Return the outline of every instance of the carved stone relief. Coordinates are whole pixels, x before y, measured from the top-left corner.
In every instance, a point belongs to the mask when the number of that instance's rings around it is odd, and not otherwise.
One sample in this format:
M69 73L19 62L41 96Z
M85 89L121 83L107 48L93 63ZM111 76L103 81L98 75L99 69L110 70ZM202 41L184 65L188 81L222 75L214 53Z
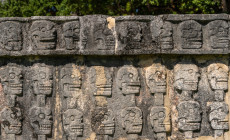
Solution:
M229 46L229 26L227 22L222 20L218 20L210 22L207 26L207 30L206 31L208 35L208 43L206 44L210 45L208 46L214 49L219 49L228 48Z
M208 66L208 78L211 89L214 90L214 102L208 102L209 110L210 108L209 116L209 120L211 124L211 126L214 131L215 138L223 135L225 130L227 130L229 129L229 125L228 120L229 122L228 116L229 110L228 105L224 102L225 96L225 92L228 88L228 67L224 64L219 63L215 63Z
M55 49L56 47L57 32L55 27L55 23L48 21L42 20L40 21L34 21L31 26L30 29L31 34L32 46L33 46L35 50L48 50Z
M177 64L174 68L174 85L175 89L179 91L181 95L180 98L181 100L177 106L178 116L178 127L183 133L184 131L185 138L192 138L193 136L193 131L195 131L200 130L201 116L201 108L199 103L192 98L193 92L197 90L199 77L200 76L198 68L195 64Z
M160 30L160 43L161 49L165 50L166 49L173 49L173 43L172 32L173 34L172 24L169 22L165 22Z
M183 22L178 25L177 32L179 38L178 41L179 47L180 45L182 49L200 49L202 46L202 26L197 22L193 20L188 20Z
M2 48L8 51L20 51L22 48L22 29L20 23L11 21L8 21L0 23L0 44Z
M111 96L112 92L112 81L113 83L112 74L112 70L113 69L100 66L95 66L91 68L90 67L89 74L90 87L93 95L98 96Z
M79 44L78 44L80 40L80 22L78 21L71 21L73 22L68 22L63 25L63 31L64 43L67 50L70 50L79 49Z
M66 102L66 106L67 107L63 108L63 123L65 135L66 135L68 140L74 140L78 137L82 137L83 135L84 126L83 121L83 113L78 108L78 100L80 95L81 97L82 91L81 87L82 85L82 79L80 71L76 65L74 64L68 64L61 68L60 73L60 88L62 93L61 93L64 98L62 99Z
M130 107L123 109L121 113L122 119L122 126L125 130L127 134L139 134L142 130L142 112L139 108L135 107Z

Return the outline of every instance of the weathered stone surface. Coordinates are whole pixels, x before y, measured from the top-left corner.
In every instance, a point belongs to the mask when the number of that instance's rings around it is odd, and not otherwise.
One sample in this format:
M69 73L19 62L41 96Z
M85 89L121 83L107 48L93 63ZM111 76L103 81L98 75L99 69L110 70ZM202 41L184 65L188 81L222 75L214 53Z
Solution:
M104 15L77 16L14 18L0 18L0 121L1 125L0 136L1 140L101 140L183 140L187 139L202 140L230 140L229 109L230 105L229 82L229 15L225 14L213 15L170 15L148 16L125 16L111 17Z

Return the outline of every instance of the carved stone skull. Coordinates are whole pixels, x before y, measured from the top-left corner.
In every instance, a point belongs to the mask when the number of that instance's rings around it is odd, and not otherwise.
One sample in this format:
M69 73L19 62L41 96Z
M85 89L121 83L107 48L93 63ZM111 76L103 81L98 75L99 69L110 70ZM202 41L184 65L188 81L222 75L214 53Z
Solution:
M172 30L173 32L172 27L172 26L170 22L165 22L163 25L163 26L160 31L160 38L161 48L164 49L172 49L173 47Z
M225 21L218 20L210 22L207 26L208 26L207 30L208 30L209 37L207 38L210 38L210 44L211 44L210 46L215 49L222 48L228 48L229 44L229 27L227 22Z
M18 51L22 49L22 34L21 25L17 22L9 21L4 22L0 23L0 42L1 46L8 51Z
M135 107L130 107L123 109L121 113L122 121L122 125L125 130L127 134L139 134L142 130L142 112L139 108Z
M60 88L62 92L62 94L66 97L75 97L80 95L81 94L82 94L81 86L82 84L82 78L79 69L75 66L77 65L71 64L67 64L69 65L65 65L60 71Z
M215 63L210 65L209 64L208 71L208 78L210 85L213 90L227 90L228 88L228 66L225 65L220 63Z
M79 42L80 38L80 25L79 21L71 21L73 22L68 22L63 25L63 33L66 49L69 50L75 49L77 46L77 44L75 43Z
M33 22L31 28L30 28L32 40L32 42L35 48L39 50L46 50L55 49L56 47L56 41L57 35L55 25L54 23L49 21L45 21L41 20L42 21L37 21Z
M83 126L84 128L83 121L83 113L80 111L76 109L67 109L63 114L63 120L64 130L67 135L68 136L72 137L76 136L74 137L82 136L83 134Z
M104 134L107 135L113 135L115 130L114 113L113 115L113 112L110 110L107 111L109 112L106 112L104 116L104 120L102 122L102 130L104 130Z
M183 49L198 49L202 47L202 27L198 22L191 20L187 21L185 21L180 24L179 23L178 29L178 33L180 36L180 40L179 40Z
M150 113L150 121L153 128L154 132L158 133L161 132L169 132L170 130L170 113L168 108L164 107L152 107Z
M1 81L3 88L3 92L8 95L18 95L22 94L22 88L23 84L22 75L22 69L21 67L16 65L17 64L9 64L6 66L1 68L0 72L1 74Z
M197 66L193 64L177 64L174 68L174 87L179 90L189 91L193 91L197 90L198 81L200 76L199 71Z
M149 88L151 93L165 93L166 91L166 71L165 67L159 64L158 64L151 66L146 69L146 79L147 85Z
M201 108L198 102L194 101L183 101L179 103L177 107L178 113L178 128L183 131L191 131L198 130L200 129L201 115Z
M51 134L52 128L52 115L51 108L47 107L41 107L33 106L29 111L30 123L33 128L35 133L38 135L47 135Z
M112 75L110 69L105 67L99 66L95 66L91 68L90 67L89 73L89 77L91 89L94 95L97 96L111 96L112 92Z
M119 88L124 95L133 94L138 94L140 90L140 82L138 73L137 69L132 66L124 66L118 70L117 79L117 83Z
M22 122L21 124L22 118L22 114L20 108L13 107L9 108L10 107L6 107L1 111L0 115L1 113L1 125L6 134L20 134L22 130Z
M215 130L227 130L229 129L228 120L229 122L228 115L229 111L228 106L225 102L215 102L211 103L209 107L210 107L209 121L211 122L211 127Z
M50 95L52 92L52 86L53 78L52 69L51 67L44 64L36 64L31 68L32 70L32 83L33 93L37 95Z

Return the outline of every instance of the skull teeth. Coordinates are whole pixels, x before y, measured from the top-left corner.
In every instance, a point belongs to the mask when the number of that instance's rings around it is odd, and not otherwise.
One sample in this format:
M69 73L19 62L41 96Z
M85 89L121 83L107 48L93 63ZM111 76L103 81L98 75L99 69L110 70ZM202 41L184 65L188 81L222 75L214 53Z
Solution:
M40 125L40 130L50 130L51 129L51 125L47 124L49 125Z

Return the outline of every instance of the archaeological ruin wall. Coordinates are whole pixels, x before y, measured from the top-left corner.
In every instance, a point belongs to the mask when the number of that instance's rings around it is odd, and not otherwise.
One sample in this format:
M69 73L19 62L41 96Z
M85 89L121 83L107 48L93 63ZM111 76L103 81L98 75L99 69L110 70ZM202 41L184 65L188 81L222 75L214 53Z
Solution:
M212 15L170 15L148 16L122 16L112 17L104 15L45 17L39 17L21 18L17 17L7 18L0 18L0 119L1 127L0 132L1 140L183 140L187 139L196 140L230 140L229 122L230 90L229 78L230 44L230 16L226 14Z

